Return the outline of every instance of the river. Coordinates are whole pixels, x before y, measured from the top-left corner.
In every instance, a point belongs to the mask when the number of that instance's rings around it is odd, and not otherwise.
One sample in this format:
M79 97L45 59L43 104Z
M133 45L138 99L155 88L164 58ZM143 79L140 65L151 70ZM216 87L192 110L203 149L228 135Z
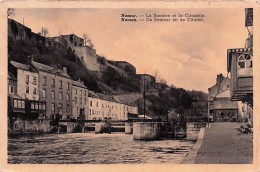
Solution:
M180 163L186 154L193 146L194 142L191 142L183 140L168 140L146 141L134 140L133 135L129 135L122 133L103 134L85 133L74 133L70 134L50 134L34 136L13 137L8 139L8 163L15 164L116 164L143 163L156 164L161 163L176 164Z

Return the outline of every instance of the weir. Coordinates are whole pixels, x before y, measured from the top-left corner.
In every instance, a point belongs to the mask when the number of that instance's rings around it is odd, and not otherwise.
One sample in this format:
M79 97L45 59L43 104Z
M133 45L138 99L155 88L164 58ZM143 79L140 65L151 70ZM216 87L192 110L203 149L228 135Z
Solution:
M125 126L125 134L132 134L133 132L133 124L131 123L127 123L126 121Z
M164 124L161 122L137 122L133 123L133 138L137 140L154 140L159 138L160 133L162 124Z

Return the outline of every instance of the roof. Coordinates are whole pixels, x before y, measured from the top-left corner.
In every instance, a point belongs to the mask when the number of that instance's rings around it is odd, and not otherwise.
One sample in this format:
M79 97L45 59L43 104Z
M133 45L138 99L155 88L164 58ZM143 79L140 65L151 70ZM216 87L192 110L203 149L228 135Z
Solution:
M116 100L113 96L109 95L105 95L100 93L96 93L92 91L89 91L89 97L92 97L108 101L118 103L124 104Z
M79 81L74 81L73 79L72 84L74 86L75 86L87 89L87 88L84 84Z
M8 79L17 80L13 75L12 73L8 72Z
M33 61L31 62L33 66L39 70L46 71L44 72L49 72L54 69L53 68L53 67L46 65Z
M25 99L15 94L8 94L9 97L19 99L24 99L25 101Z
M30 69L30 67L28 65L13 61L10 61L10 65L11 63L15 68L29 71Z
M80 37L75 34L68 34L64 35L61 35L61 37L65 36L69 36L73 35L81 39L81 40L85 40L84 39ZM58 35L57 37L59 37Z
M59 76L68 77L66 78L71 78L69 75L62 70L60 69L53 69L55 68L44 64L43 64L33 61L30 63L36 68L39 70L47 72L50 72L58 74Z
M216 95L216 98L230 98L230 89L227 89L221 92Z

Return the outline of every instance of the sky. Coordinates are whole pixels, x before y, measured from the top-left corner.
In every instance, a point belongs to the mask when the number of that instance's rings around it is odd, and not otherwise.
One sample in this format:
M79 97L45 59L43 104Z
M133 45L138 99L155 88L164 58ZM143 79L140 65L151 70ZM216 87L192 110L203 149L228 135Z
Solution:
M32 29L32 31L36 33L40 32L42 27L47 28L49 32L49 36L57 36L61 34L65 35L73 33L80 37L85 33L90 37L98 54L104 56L108 59L113 60L127 61L135 66L138 73L144 73L152 75L158 73L159 78L165 79L168 85L172 85L190 90L195 90L207 92L209 87L213 86L216 82L216 76L221 73L227 77L226 56L227 49L232 48L243 48L247 37L247 31L244 25L244 20L245 13L244 8L227 8L223 9L219 8L203 9L110 9L103 8L89 9L81 9L41 8L37 9L33 9L16 9L12 18L21 23ZM201 14L205 15L204 22L121 22L121 14L133 14L137 15L156 14Z

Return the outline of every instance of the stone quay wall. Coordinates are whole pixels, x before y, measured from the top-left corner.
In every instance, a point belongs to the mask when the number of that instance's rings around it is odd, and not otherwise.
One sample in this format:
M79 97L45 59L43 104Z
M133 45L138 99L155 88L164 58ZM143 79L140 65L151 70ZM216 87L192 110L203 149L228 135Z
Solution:
M202 128L207 124L204 122L187 122L186 127L186 131L187 135L186 140L194 140L194 141L198 139L199 133L201 128Z

